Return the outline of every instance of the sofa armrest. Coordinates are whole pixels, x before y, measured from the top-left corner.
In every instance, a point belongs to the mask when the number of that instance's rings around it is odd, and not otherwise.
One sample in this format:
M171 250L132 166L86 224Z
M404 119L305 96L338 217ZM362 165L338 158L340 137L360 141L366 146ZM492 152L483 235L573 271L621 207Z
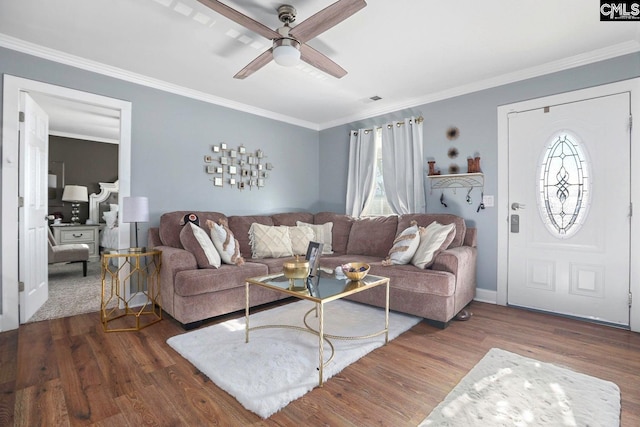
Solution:
M463 246L469 246L475 248L477 247L477 228L473 227L468 227L466 230Z
M148 229L148 240L147 247L152 248L159 247L157 246L162 246L162 244L159 233L159 227L153 227Z
M467 246L454 247L441 252L437 255L431 268L434 270L450 272L457 277L466 269L471 268L475 270L475 266L477 253L477 249Z
M461 246L446 250L437 255L432 268L434 270L446 271L455 274L454 311L456 314L475 298L476 284L477 258L477 248L468 246Z
M162 251L162 255L160 271L161 307L172 316L175 316L175 288L174 286L176 274L181 271L188 270L193 270L198 268L195 256L191 253L183 249L166 246L154 246L155 249Z

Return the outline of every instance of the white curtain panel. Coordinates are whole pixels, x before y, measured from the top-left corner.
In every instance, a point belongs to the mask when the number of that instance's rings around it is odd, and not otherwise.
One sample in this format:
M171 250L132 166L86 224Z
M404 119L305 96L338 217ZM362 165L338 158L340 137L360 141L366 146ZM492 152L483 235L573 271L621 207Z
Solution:
M354 217L359 217L373 193L374 187L374 178L375 154L376 154L374 137L375 131L368 129L361 129L350 133L350 142L349 165L346 201L346 213Z
M423 156L423 129L422 120L417 121L412 117L399 122L394 122L382 127L382 156L384 185L387 198L389 203L396 214L419 213L425 212L425 206Z

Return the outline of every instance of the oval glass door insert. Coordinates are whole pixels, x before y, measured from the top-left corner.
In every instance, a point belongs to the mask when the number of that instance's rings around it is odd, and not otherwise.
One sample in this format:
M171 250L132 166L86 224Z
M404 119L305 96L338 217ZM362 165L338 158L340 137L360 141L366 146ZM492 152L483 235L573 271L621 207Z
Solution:
M549 232L557 238L564 239L571 237L579 230L587 217L591 193L589 166L585 148L577 136L569 131L564 130L552 136L546 145L539 168L538 197L538 207L543 222Z

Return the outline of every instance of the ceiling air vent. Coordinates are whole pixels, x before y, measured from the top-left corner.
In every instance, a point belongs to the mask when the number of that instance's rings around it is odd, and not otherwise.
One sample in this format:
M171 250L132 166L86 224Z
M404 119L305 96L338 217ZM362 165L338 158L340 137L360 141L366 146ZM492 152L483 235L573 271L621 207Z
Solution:
M373 96L369 98L369 99L373 101L377 101L382 99L381 97L376 95L377 96Z

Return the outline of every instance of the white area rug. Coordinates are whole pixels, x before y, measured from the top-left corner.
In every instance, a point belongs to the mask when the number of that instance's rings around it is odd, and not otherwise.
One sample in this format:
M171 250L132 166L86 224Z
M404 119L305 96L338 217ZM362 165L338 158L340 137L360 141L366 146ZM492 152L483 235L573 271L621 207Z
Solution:
M554 426L598 426L607 427L620 426L620 391L616 384L502 350L493 347L419 426L469 427L478 426Z
M245 317L169 338L166 342L206 375L217 385L233 396L247 409L264 418L268 417L318 385L318 336L306 332L281 328L260 329L250 332L249 343L245 343ZM370 334L384 328L384 310L378 308L346 301L338 300L324 305L324 330L326 334L353 336ZM384 335L369 339L350 341L332 339L336 356L324 369L325 380L340 372L344 368L378 347L384 344ZM301 301L250 315L250 327L271 324L295 325L303 327L303 315L315 305L308 301ZM389 340L393 339L419 322L421 318L390 312ZM313 314L308 317L309 325L317 328L317 319ZM326 362L331 353L329 345L325 343L324 357Z

